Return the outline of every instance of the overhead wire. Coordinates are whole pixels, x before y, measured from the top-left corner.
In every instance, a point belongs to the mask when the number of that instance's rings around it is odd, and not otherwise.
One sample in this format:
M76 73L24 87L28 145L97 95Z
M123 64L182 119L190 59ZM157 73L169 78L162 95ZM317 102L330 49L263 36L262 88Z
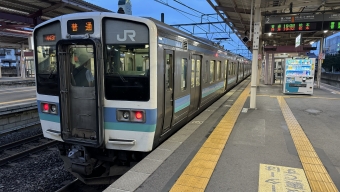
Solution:
M209 15L207 15L197 10L192 8L181 2L177 0L172 0L198 13L203 14L200 16L198 16L187 12L172 6L167 3L160 0L153 0L155 1L171 8L175 10L190 20L194 22L197 22L187 16L188 15L198 18L204 19L210 22L209 17L216 19L213 17ZM214 35L213 32L211 38L208 37L208 33L211 31L207 32L207 31L208 30L204 29L198 25L194 25L196 26L206 33L206 35L207 39L211 40ZM235 48L236 48L235 42L233 38L231 38L231 35L229 31L229 37L233 43L232 45L231 42L227 41L225 42ZM219 31L217 30L215 29L218 29L222 32L228 33L226 30L223 30L213 24L211 24L214 28L216 31ZM189 32L188 30L183 27L178 27L183 29L188 32ZM202 15L206 15L208 17L206 18L202 18ZM223 37L219 32L218 34L219 36L223 38ZM187 15L185 15L186 13ZM218 19L217 17L217 21Z

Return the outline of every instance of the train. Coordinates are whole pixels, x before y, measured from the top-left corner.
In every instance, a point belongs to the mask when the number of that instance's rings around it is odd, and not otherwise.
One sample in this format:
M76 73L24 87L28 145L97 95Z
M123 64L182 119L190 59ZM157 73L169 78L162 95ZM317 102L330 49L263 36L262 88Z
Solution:
M86 184L108 184L127 167L145 156L224 94L251 74L251 62L243 57L225 50L222 46L207 39L194 36L154 19L106 12L87 12L64 15L45 21L34 28L33 37L36 78L37 101L39 116L44 137L58 141L58 147L65 169Z

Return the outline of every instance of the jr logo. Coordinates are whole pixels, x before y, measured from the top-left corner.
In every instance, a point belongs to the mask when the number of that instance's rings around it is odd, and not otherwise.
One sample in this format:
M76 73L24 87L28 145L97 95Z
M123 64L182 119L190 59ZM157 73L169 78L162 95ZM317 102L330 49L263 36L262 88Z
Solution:
M127 40L127 36L130 36L128 37L132 40L130 41L135 41L136 32L133 30L124 30L124 36L122 39L118 33L117 38L117 40L120 41L125 41Z

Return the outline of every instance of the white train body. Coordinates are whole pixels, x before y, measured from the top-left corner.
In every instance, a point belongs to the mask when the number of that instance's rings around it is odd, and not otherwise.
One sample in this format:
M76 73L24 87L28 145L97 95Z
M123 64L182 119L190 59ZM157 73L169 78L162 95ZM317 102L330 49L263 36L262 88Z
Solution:
M90 12L66 15L49 20L37 26L34 31L37 95L39 113L44 136L61 142L59 148L67 169L85 182L89 181L98 165L112 164L117 161L124 162L131 161L133 154L151 151L163 141L226 92L249 75L251 67L248 60L228 52L204 39L194 37L158 21L148 18L141 18L123 14ZM106 169L99 176L107 175L110 171Z

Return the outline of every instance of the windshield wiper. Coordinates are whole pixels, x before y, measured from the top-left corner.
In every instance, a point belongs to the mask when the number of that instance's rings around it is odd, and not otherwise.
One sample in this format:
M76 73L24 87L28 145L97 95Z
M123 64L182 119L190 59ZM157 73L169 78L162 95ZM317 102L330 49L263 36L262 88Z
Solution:
M48 78L51 79L52 79L52 75L55 75L53 73L55 70L55 68L53 68L50 73Z
M109 73L113 74L117 73L115 74L119 74L118 75L122 81L122 82L126 83L129 81L125 80L125 79L118 71L114 71L111 69L110 68Z

